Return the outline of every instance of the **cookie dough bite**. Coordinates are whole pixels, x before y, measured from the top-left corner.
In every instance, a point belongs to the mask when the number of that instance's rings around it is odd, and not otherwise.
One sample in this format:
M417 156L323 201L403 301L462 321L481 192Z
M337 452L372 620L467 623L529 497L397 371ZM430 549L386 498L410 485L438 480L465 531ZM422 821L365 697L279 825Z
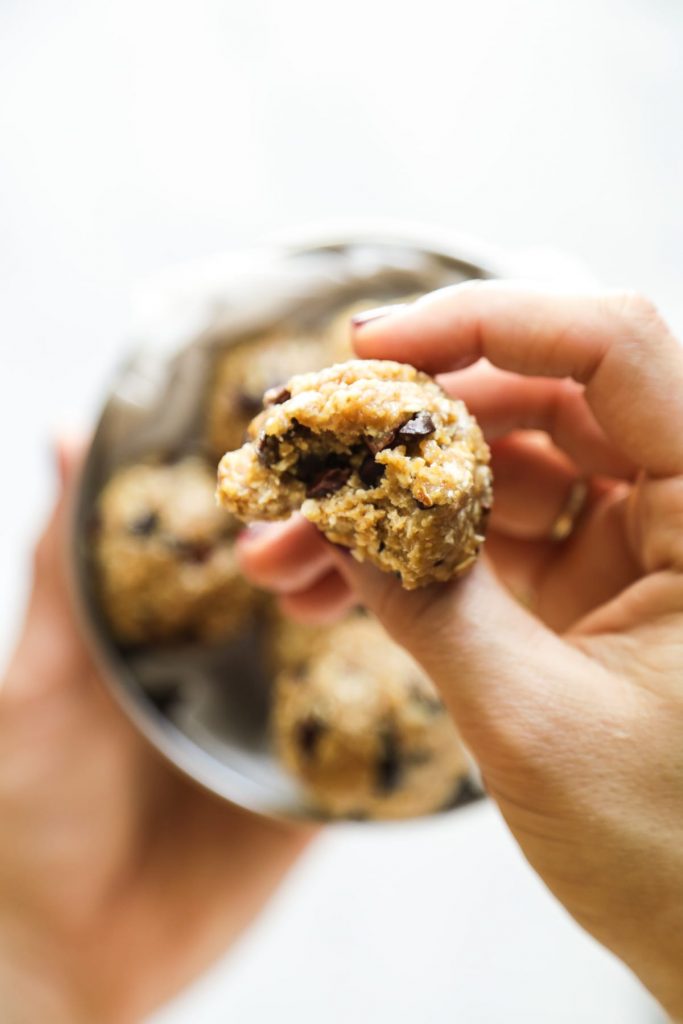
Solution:
M270 388L280 386L292 375L321 368L331 361L319 339L313 336L302 335L270 334L257 338L248 340L227 348L218 359L210 397L207 428L209 445L218 457L228 450L238 448L244 441L246 429L251 419L261 409L263 393Z
M285 768L301 782L316 807L327 817L402 819L447 808L468 775L469 762L454 726L434 688L408 655L389 640L375 619L356 614L336 626L317 631L292 624L290 638L284 625L278 641L283 664L275 680L272 715L272 728L276 749Z
M249 440L239 451L225 453L218 470L218 498L225 509L246 521L282 519L297 508L333 542L350 548L357 559L370 561L382 570L397 574L406 590L453 578L474 564L484 537L486 519L493 499L490 454L477 423L461 401L451 400L433 379L409 365L389 361L353 360L313 373L295 376L284 386L265 393L264 410L249 425Z
M194 639L215 640L234 634L250 615L256 603L256 594L239 573L235 559L233 540L238 523L215 504L213 472L199 459L188 458L171 465L136 464L121 469L108 482L98 498L93 541L93 554L102 608L118 641L129 645Z

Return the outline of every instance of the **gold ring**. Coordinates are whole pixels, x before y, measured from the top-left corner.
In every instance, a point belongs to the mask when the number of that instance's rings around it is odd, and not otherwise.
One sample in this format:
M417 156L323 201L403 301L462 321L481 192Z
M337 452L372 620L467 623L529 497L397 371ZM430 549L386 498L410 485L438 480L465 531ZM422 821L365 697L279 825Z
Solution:
M587 501L589 490L587 480L578 477L571 486L565 503L552 525L549 532L549 539L558 543L567 539L574 530Z

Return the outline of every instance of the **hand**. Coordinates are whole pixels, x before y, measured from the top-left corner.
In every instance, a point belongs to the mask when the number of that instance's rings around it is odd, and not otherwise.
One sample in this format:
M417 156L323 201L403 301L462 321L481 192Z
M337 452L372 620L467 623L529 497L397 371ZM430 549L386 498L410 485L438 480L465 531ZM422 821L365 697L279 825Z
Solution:
M194 977L246 928L286 872L312 833L259 818L226 804L173 771L144 741L110 698L81 638L66 588L64 540L66 494L77 467L78 451L61 446L62 495L36 551L34 586L22 635L0 690L0 1001L3 1023L43 1021L53 1024L122 1024L139 1020Z
M635 296L551 294L493 282L446 289L356 327L356 349L362 357L394 358L441 375L447 390L466 401L492 443L496 494L486 557L462 580L417 591L403 592L396 580L337 551L301 519L246 537L241 544L242 565L255 581L281 592L284 609L297 617L323 621L347 607L353 590L433 677L481 767L488 789L529 861L577 921L626 962L672 1014L683 1014L683 352L649 303ZM571 536L560 544L548 538L577 477L587 480L587 502Z

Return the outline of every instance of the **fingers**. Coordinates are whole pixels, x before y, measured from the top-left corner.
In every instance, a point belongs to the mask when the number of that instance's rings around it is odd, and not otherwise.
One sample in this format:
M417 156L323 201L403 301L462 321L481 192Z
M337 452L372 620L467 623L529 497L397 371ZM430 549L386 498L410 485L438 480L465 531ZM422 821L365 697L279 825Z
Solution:
M642 571L627 535L628 506L631 490L627 485L619 485L600 495L592 504L589 515L584 517L567 543L557 546L552 561L538 578L534 609L547 625L558 631L566 631L593 610L611 600L640 578Z
M585 474L595 474L632 479L636 473L636 467L610 442L584 399L583 388L573 381L526 377L494 368L485 359L462 371L440 376L439 381L448 393L463 400L477 419L489 441L520 429L544 431L551 437L555 445L567 453Z
M571 378L585 387L585 397L603 431L623 456L657 476L683 473L683 352L648 301L625 292L583 295L529 289L509 283L477 282L443 289L405 307L355 327L355 345L360 357L391 358L409 362L436 374L467 366L484 357L499 368L532 377Z
M377 616L393 638L408 650L438 686L468 745L488 772L498 763L533 759L534 748L555 732L577 702L590 706L589 682L594 685L598 669L589 669L588 659L563 643L505 591L482 559L462 580L406 592L394 578L337 551L334 556L341 573L358 594L359 600Z
M574 464L559 451L536 435L530 436L521 431L492 443L492 463L495 485L495 495L490 522L492 528L513 538L525 540L548 540L560 513L565 507L570 493L579 475Z
M254 584L281 595L280 606L283 613L298 621L314 625L328 624L339 618L353 606L355 600L349 587L336 570L331 546L314 526L299 516L294 516L284 524L258 524L259 528L247 530L241 535L237 548L240 565L243 571Z
M333 566L329 545L318 530L297 514L285 523L262 524L243 532L238 541L237 554L241 569L256 586L284 594L301 591L318 582Z
M556 548L549 540L553 526L564 508L577 476L576 467L561 453L535 435L518 432L494 443L492 451L496 493L491 519L491 550L497 569L501 569L499 554L502 549L506 568L503 575L517 593L528 594L531 589L531 578L536 579L540 558L545 562L555 554ZM283 602L283 610L302 621L316 622L329 621L339 616L349 607L348 588L340 585L338 578L327 578L335 565L334 549L312 525L298 515L286 523L260 524L242 534L238 543L238 556L242 570L255 585L292 598ZM501 547L503 540L515 542ZM520 591L519 578L525 582Z
M302 592L288 594L280 598L280 607L283 613L297 621L312 625L325 625L333 622L340 618L358 602L352 590L335 568Z

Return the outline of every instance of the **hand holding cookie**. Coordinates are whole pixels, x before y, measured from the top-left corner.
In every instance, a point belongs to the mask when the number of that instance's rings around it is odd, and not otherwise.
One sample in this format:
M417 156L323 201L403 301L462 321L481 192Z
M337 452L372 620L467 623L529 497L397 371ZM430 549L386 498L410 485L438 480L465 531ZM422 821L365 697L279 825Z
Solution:
M298 619L320 620L348 606L351 593L369 607L433 678L483 772L486 784L528 859L554 893L587 930L624 960L673 1015L683 1016L681 875L683 871L683 761L682 631L683 621L683 351L651 305L640 297L621 293L578 295L540 291L492 282L445 289L356 326L356 350L361 357L405 361L438 377L449 393L466 402L491 446L496 493L484 556L465 577L407 592L393 577L345 556L302 520L260 531L240 542L241 563L254 581L280 593L283 608Z

